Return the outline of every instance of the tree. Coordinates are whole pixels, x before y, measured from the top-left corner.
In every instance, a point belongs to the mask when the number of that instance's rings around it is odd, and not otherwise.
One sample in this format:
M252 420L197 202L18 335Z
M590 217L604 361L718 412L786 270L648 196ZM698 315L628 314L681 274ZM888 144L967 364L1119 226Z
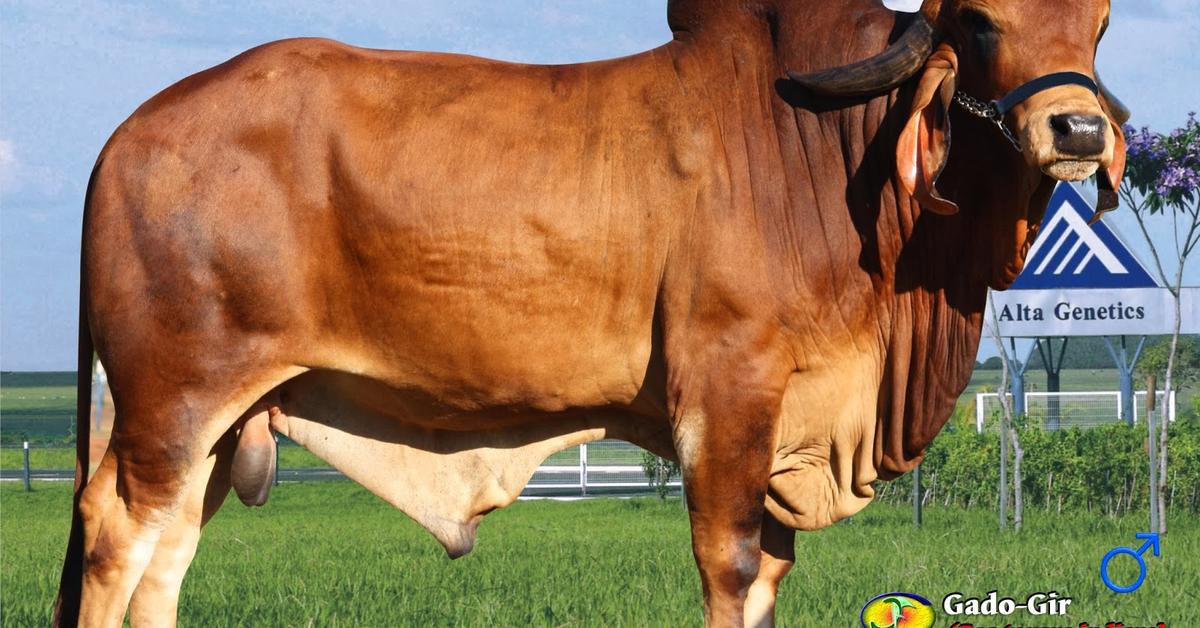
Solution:
M981 370L998 370L1003 368L1003 362L999 356L992 356L983 362L978 368Z
M1015 417L1010 397L1009 376L1014 361L1009 355L999 334L999 322L996 317L995 308L991 308L992 319L986 327L999 353L1001 378L997 392L1002 411L1000 425L1000 449L1002 460L1000 471L1000 529L1005 529L1007 525L1007 498L1010 491L1005 467L1011 445L1013 456L1012 488L1014 500L1013 509L1013 526L1015 531L1020 532L1023 522L1023 485L1022 466L1024 452L1015 423L1020 417Z
M1184 336L1179 339L1175 357L1173 385L1177 391L1192 387L1200 381L1200 344L1194 336ZM1144 380L1147 375L1154 374L1161 379L1165 379L1166 372L1171 356L1171 339L1167 337L1151 345L1144 350L1138 364L1137 371L1140 378Z
M1169 397L1174 388L1174 374L1179 347L1181 320L1181 292L1185 262L1200 243L1200 123L1192 111L1184 126L1166 135L1126 125L1124 132L1127 142L1127 160L1125 176L1119 191L1120 197L1132 212L1151 251L1155 269L1162 283L1171 294L1174 302L1174 326L1164 375L1164 389ZM1159 482L1158 504L1160 533L1166 533L1166 493L1168 458L1168 421L1162 421L1159 442ZM1170 222L1173 229L1170 245L1161 251L1149 234L1146 223L1152 219ZM1162 259L1168 254L1173 256L1173 275L1169 275Z
M642 452L642 467L650 486L654 489L660 500L665 500L670 490L669 482L672 478L680 476L680 468L679 463L667 460L648 452Z

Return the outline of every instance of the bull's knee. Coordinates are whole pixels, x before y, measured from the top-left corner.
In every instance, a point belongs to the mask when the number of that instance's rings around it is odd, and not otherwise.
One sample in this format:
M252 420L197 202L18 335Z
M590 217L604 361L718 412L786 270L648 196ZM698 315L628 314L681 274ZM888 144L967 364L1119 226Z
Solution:
M702 576L709 586L718 588L722 593L743 597L758 577L760 564L759 560L758 541L756 537L745 536L740 538L729 538L726 543L707 541L713 545L705 550L698 549L696 553Z
M757 577L759 566L758 529L744 530L722 526L718 530L710 526L698 525L693 521L693 548L703 584L705 603L705 623L709 626L741 626L743 622L744 606L750 587Z

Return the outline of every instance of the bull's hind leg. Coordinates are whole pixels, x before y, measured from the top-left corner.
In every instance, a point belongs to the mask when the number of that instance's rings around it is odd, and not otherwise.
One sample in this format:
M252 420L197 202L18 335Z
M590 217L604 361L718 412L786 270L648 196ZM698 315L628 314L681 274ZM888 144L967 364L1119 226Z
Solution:
M159 541L182 514L196 483L203 483L213 469L207 462L216 444L250 406L276 385L304 369L289 368L277 379L258 378L256 385L244 386L233 394L179 395L167 401L145 404L142 395L128 394L116 400L118 415L109 449L81 498L80 509L84 531L84 572L79 621L80 626L120 626L134 591L154 556ZM167 533L167 544L178 546L191 539L186 534L177 539ZM203 381L229 381L209 377Z
M197 469L179 512L174 521L163 533L159 539L152 558L134 592L130 606L130 621L135 628L146 626L176 626L179 595L184 577L194 557L203 527L222 505L231 488L231 467L237 443L234 432L230 431L223 436L209 457Z
M119 444L113 441L81 497L80 508L84 529L84 573L80 607L79 626L120 626L133 591L151 558L160 535L173 519L177 501L184 491L184 480L175 474L153 483L140 479L141 473L130 473L130 454L122 452Z

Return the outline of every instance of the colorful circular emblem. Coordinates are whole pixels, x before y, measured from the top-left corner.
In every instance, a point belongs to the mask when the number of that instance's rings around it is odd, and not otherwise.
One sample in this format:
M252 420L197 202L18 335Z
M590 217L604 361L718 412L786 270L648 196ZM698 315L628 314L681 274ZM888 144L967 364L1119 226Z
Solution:
M881 594L873 598L863 607L860 617L863 628L932 628L935 619L932 604L927 600L914 594L898 592Z

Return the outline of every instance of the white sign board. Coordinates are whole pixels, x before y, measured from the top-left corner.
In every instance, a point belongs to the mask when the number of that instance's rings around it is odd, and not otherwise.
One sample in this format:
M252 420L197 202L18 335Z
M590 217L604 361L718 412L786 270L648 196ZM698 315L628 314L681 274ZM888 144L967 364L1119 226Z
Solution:
M1041 226L1040 235L1029 251L1024 269L1008 291L991 293L989 307L995 309L995 320L990 309L985 321L998 320L1000 336L1023 338L1062 336L1157 335L1172 333L1174 322L1174 301L1169 291L1161 287L1111 228L1102 220L1093 222L1094 210L1073 184L1060 184L1054 191ZM1200 333L1200 288L1184 288L1181 301L1181 332Z
M1151 335L1172 333L1174 318L1174 303L1170 292L1163 288L1126 288L1105 290L1093 289L1072 289L1012 290L992 293L988 308L995 308L995 320L990 309L984 321L998 320L1000 337L1015 337ZM1181 292L1181 332L1189 334L1200 333L1200 288L1184 288Z

